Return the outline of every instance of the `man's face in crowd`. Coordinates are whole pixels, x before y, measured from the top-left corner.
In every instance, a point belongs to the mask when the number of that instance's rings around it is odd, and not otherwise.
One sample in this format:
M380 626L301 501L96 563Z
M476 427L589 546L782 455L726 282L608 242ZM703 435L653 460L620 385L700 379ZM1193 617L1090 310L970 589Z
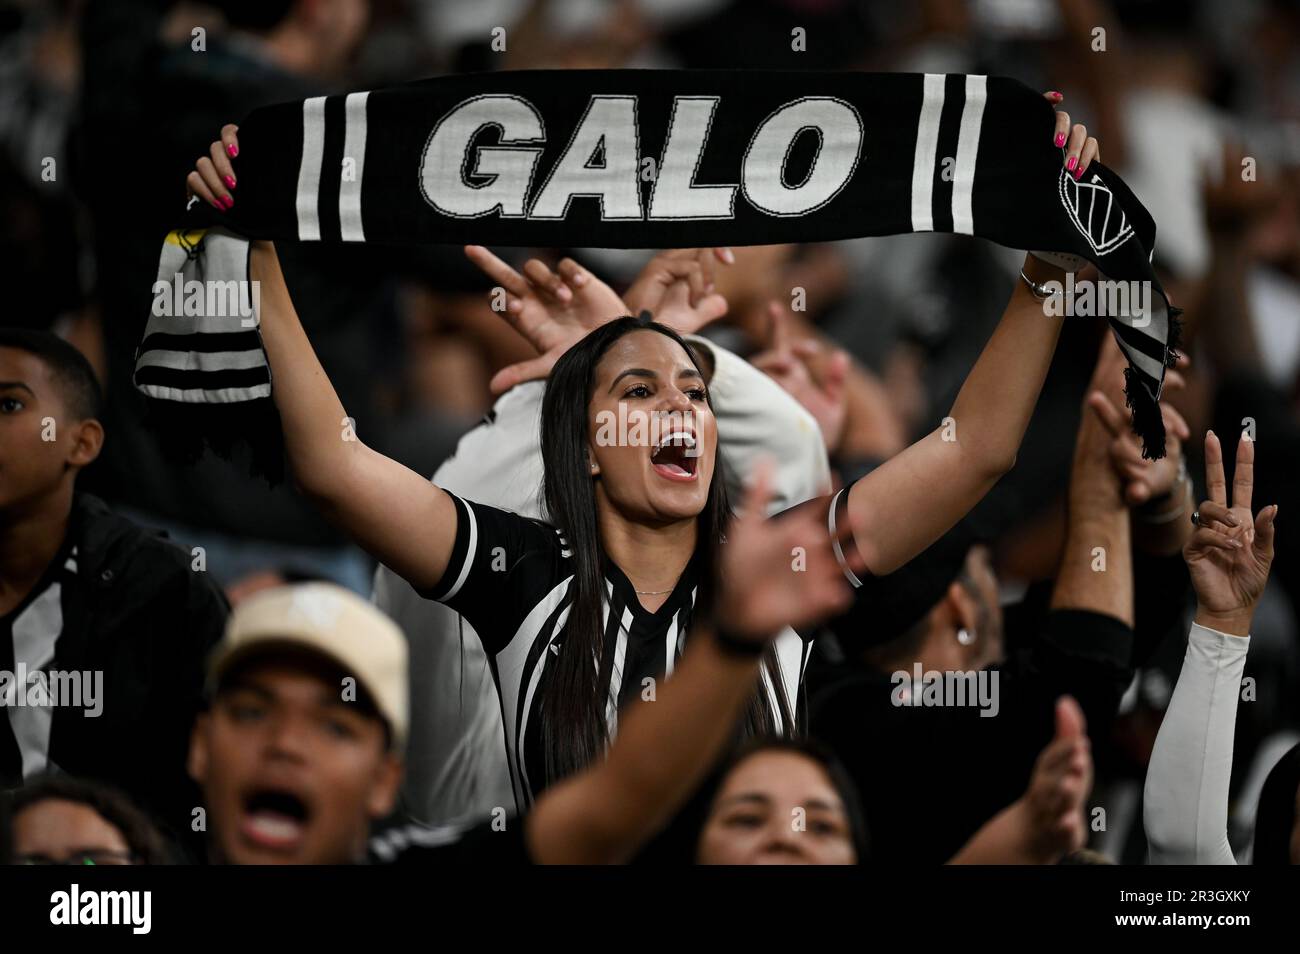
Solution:
M337 864L354 862L363 856L371 822L392 811L401 777L401 761L388 750L386 731L377 717L344 700L345 674L331 663L312 654L285 652L237 665L223 681L210 711L200 717L192 737L190 771L203 790L215 851L220 861L233 864Z
M685 350L668 336L651 330L630 332L613 344L597 366L590 406L589 442L592 459L600 469L596 496L630 519L654 523L675 521L698 516L707 503L717 442L716 421L706 399L707 392L703 378ZM670 435L683 432L682 437L665 441ZM626 434L619 424L620 420L626 421Z
M21 349L0 347L0 512L14 512L56 489L70 469L83 467L94 459L102 442L102 431L97 422L76 421L68 410L62 393L45 363L35 355Z
M97 865L118 864L131 864L129 846L123 834L88 805L57 798L47 798L23 808L12 819L14 857L21 863L81 863L85 858Z
M839 794L822 767L810 758L795 752L777 750L754 753L731 770L714 800L696 852L699 864L753 865L766 864L853 864L857 862L850 824Z

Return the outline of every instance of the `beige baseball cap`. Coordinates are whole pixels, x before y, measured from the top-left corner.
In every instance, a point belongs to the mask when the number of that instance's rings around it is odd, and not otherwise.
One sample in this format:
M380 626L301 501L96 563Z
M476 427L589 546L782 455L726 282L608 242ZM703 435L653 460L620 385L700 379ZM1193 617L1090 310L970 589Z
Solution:
M213 689L232 665L265 648L287 645L310 649L338 664L365 689L390 727L394 750L403 750L408 728L408 652L403 632L381 611L360 596L334 584L315 582L265 589L239 603L229 617L224 636L214 650L208 665L209 686Z

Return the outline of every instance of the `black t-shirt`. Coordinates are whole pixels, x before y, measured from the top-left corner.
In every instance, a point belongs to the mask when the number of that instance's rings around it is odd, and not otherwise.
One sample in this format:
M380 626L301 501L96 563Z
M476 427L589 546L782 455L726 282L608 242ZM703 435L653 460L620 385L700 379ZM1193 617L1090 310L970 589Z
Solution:
M421 595L444 603L463 615L478 633L490 662L501 705L508 761L518 809L524 810L547 784L540 704L549 684L549 663L566 651L566 628L575 569L570 546L561 531L545 523L450 495L457 509L457 533L451 559L440 583ZM671 674L689 633L698 586L699 562L693 559L661 607L652 613L642 607L628 578L610 562L605 569L604 632L599 671L610 738L616 734L620 708L643 697L652 680ZM780 694L765 671L764 684L781 727L791 725L805 653L799 637L791 630L777 642Z
M1085 610L1060 609L1050 612L1039 638L998 667L985 670L997 709L968 705L900 705L896 676L854 661L823 669L816 661L809 669L810 733L836 753L858 788L871 834L872 857L916 865L944 864L990 818L1024 793L1040 750L1052 739L1056 699L1069 693L1082 705L1090 730L1104 733L1131 678L1132 629L1115 617Z

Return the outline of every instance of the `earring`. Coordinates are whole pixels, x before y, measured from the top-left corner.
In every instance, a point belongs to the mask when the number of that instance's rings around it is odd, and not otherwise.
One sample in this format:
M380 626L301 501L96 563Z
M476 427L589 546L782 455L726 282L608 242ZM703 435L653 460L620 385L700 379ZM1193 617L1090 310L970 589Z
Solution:
M957 641L963 646L968 646L974 643L976 637L974 633L964 628L960 628L956 634Z

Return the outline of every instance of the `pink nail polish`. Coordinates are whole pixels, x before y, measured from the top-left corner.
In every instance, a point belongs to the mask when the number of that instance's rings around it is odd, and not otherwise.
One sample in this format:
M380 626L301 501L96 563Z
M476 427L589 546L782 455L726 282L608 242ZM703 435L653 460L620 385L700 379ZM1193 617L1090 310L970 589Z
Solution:
M1076 181L1080 180L1084 170L1081 165L1075 169L1074 174Z
M1066 139L1065 133L1058 133L1055 138L1054 143L1057 148L1063 147Z
M1075 168L1077 163L1077 157L1069 157L1066 163L1065 167L1068 172L1072 172Z
M229 189L234 189L236 185L236 181L233 176L226 175L228 176L223 176L223 181Z
M233 207L234 201L232 197L228 196L220 197L224 209L228 210Z
M1055 98L1062 98L1062 94L1058 91L1049 91L1048 95Z
M229 157L233 158L238 156L239 151L237 145L232 143L227 146L227 152Z

